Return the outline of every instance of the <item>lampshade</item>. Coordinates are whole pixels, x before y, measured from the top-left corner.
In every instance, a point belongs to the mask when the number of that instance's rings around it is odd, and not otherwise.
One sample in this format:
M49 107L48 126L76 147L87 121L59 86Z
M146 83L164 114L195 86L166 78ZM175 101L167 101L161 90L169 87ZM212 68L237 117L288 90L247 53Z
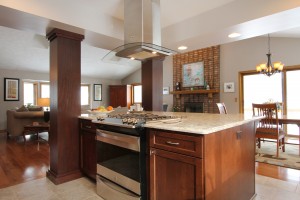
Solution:
M49 107L50 105L50 98L38 98L37 104L39 105L37 106L45 107Z
M37 106L46 107L47 107L46 111L44 111L44 120L45 122L49 122L50 118L50 114L48 110L48 107L50 107L50 98L38 98L37 104L39 105Z

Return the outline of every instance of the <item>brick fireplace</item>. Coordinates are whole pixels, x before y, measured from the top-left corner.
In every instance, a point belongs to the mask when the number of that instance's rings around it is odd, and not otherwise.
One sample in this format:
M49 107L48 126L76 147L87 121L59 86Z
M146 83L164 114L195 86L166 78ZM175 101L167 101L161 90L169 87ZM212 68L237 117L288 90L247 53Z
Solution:
M213 46L207 48L191 51L186 53L178 54L173 56L173 91L176 91L175 86L176 82L182 83L182 66L189 63L204 62L204 79L210 87L210 89L220 89L220 46ZM220 93L218 92L209 95L208 93L195 93L191 94L187 93L176 95L173 96L173 106L178 108L176 109L183 112L186 110L186 105L193 103L194 105L201 104L204 113L219 113L216 104L218 102L220 102ZM192 87L181 87L181 91L202 90L206 89L202 86Z

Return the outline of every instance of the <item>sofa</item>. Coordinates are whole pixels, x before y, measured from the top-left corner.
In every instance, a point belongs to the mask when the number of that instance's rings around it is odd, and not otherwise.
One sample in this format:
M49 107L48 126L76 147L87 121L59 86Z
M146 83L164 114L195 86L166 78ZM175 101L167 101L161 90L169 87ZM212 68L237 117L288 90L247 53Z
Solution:
M11 110L7 110L7 136L12 137L21 136L23 132L24 126L25 125L31 124L34 122L44 122L44 111L23 111Z

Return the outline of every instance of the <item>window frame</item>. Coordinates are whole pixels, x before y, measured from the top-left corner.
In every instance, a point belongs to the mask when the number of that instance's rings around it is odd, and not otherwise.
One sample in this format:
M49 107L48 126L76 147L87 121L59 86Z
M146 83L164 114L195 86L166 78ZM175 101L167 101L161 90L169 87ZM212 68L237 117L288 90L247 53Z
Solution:
M298 70L300 70L300 65L296 65L294 66L290 66L284 67L283 71L281 72L282 74L281 82L282 86L282 90L283 112L285 115L287 112L287 72ZM260 73L254 70L250 70L248 71L243 71L239 72L239 111L240 113L244 113L244 84L243 79L244 81L244 76L256 74L258 74ZM287 134L288 136L293 137L300 137L299 135L297 136L296 136L292 134ZM287 132L287 126L284 126L285 131Z
M256 74L258 74L260 73L255 70L250 70L246 71L240 71L239 74L239 111L240 113L244 113L244 84L243 79L244 81L244 76ZM287 102L287 93L286 76L286 72L289 71L300 70L300 65L296 65L294 66L290 66L284 67L283 71L281 72L282 74L282 82L281 80L282 86L282 98L283 102ZM287 113L287 107L286 103L284 103L283 108L283 112L286 113Z

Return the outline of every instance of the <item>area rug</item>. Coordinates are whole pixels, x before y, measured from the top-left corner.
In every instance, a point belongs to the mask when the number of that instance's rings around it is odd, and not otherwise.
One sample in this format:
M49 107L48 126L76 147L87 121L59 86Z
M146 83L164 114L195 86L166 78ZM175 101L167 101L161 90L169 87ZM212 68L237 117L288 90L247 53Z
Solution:
M299 169L300 171L300 162L299 149L299 145L290 144L286 144L285 147L285 152L284 152L280 149L279 153L279 157L276 157L276 144L275 142L271 142L265 141L266 142L261 142L261 147L260 149L256 148L256 157L255 155L256 162L261 162L289 168Z

